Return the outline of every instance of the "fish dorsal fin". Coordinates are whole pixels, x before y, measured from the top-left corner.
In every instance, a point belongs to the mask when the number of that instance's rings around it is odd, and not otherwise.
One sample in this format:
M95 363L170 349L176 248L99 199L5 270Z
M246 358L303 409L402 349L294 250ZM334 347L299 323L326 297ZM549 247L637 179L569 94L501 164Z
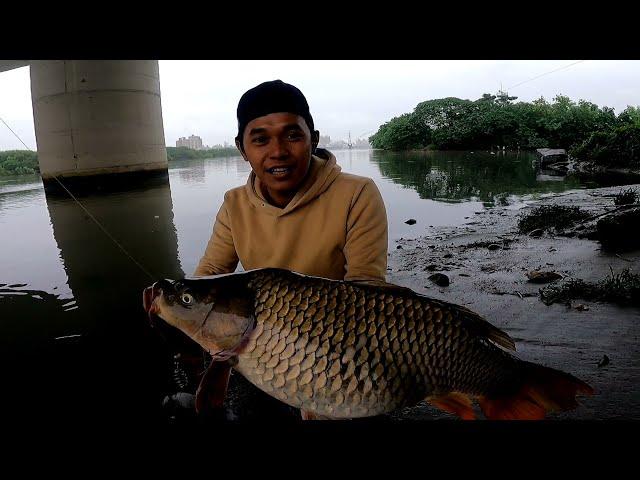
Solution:
M475 333L485 337L494 343L509 350L515 351L516 349L514 340L504 331L493 325L476 313L464 307L460 306L454 305L455 309L462 313L461 317L464 325L471 329Z
M384 290L388 290L393 292L404 293L409 293L415 296L416 292L406 287L401 286L394 284L389 283L382 280L376 279L359 279L357 280L350 280L346 282L355 285L370 286L380 288Z

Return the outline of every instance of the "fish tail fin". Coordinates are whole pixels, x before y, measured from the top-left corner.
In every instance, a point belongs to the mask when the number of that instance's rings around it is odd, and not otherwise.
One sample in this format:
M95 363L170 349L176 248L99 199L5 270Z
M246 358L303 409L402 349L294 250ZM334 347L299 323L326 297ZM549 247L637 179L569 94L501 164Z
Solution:
M517 420L539 420L544 418L548 412L569 410L579 406L575 396L579 394L588 395L594 394L594 389L584 382L569 374L561 371L527 362L523 362L523 366L519 375L520 379L520 385L514 393L487 395L478 397L479 404L485 416L492 420L512 419Z

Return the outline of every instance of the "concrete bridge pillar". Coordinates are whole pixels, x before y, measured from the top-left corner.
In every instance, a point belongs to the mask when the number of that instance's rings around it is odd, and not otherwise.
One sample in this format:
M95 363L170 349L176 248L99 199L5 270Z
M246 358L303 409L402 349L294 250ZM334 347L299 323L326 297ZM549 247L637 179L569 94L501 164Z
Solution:
M167 177L167 162L161 105L158 61L126 61L48 60L30 62L32 100L38 156L43 183L48 191L60 189L54 175L66 185L99 186L130 179L137 183L141 177Z

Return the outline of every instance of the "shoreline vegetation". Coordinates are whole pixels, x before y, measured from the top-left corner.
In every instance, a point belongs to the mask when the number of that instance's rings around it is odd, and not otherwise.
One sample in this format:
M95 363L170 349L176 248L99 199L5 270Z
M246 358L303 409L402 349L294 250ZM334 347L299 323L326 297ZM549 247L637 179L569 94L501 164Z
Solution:
M474 101L451 97L420 102L412 112L395 117L379 127L377 132L368 139L373 149L398 151L419 150L535 151L540 148L565 149L574 161L592 164L596 168L619 168L640 171L640 107L629 106L618 115L609 107L601 107L584 100L573 102L569 97L558 95L550 102L542 98L529 102L514 102L517 98L500 91L496 95L486 94Z
M29 150L10 150L8 151L0 151L0 176L31 174L35 174L40 172L37 156L37 153Z
M8 176L40 173L37 155L37 152L26 150L10 150L6 151L0 151L0 176ZM194 159L201 159L236 156L239 155L238 151L235 147L223 148L215 148L203 150L195 150L184 147L166 147L167 153L167 158L169 162Z

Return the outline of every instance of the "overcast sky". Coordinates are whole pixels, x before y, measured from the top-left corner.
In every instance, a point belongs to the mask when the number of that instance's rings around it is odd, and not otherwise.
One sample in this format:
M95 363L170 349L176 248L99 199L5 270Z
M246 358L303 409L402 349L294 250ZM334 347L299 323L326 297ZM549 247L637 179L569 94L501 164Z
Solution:
M557 94L567 95L574 100L582 99L615 108L617 114L629 105L640 106L640 61L586 61L561 69L577 61L569 59L561 61L316 61L160 61L160 79L166 144L173 147L178 137L198 134L206 145L232 143L236 132L235 108L242 93L261 82L279 78L300 88L308 99L317 130L334 140L346 139L350 131L353 139L370 135L383 123L393 117L411 111L420 101L451 96L473 100L485 93L495 93L501 85L520 100L529 101L542 96L550 100ZM0 115L31 149L36 147L30 93L29 66L0 73ZM0 150L25 148L5 126L0 122Z

